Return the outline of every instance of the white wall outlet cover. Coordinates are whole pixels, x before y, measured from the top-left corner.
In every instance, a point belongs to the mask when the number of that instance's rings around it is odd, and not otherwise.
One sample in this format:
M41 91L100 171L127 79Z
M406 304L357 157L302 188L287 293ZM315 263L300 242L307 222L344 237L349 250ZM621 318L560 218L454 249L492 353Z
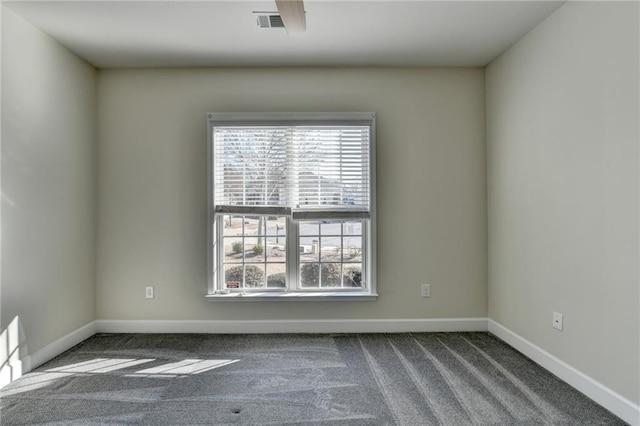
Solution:
M553 327L561 331L563 330L563 315L559 313L555 312L553 314L553 324L552 322Z
M154 287L152 286L149 286L145 287L145 297L149 299L155 298L154 297Z
M430 297L430 284L422 284L421 287L421 296L424 297Z

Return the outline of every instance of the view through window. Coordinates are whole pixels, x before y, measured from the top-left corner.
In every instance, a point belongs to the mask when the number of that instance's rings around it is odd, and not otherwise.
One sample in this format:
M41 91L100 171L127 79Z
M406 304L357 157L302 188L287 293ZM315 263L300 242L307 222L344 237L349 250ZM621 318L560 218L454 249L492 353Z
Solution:
M210 293L283 292L353 291L371 293L373 282L372 263L375 237L372 233L375 174L373 168L375 117L374 113L274 113L270 114L210 113L209 118L209 149Z

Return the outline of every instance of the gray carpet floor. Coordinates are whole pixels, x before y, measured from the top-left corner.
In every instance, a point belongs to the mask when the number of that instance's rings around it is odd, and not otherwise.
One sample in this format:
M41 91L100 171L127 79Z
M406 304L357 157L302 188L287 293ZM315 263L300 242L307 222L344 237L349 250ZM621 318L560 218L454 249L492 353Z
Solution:
M154 425L247 424L256 425L315 424L352 425L621 425L625 423L498 339L487 333L404 333L395 334L270 335L126 334L98 334L9 385L0 391L0 417L2 425L94 425L133 424Z

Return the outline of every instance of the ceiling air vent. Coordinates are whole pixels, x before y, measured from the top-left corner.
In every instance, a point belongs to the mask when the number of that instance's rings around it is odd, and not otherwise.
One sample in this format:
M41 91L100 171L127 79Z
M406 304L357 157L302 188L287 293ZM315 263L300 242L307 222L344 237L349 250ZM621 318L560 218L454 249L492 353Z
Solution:
M259 28L284 28L284 25L281 16L277 14L257 14L256 13L257 17L256 21Z

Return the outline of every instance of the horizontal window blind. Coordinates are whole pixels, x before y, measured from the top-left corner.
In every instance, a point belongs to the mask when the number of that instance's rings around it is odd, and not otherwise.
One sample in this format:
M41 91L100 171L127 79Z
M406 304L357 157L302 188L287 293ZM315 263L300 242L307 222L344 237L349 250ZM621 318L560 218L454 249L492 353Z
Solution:
M222 126L213 128L214 201L217 206L241 206L286 207L296 210L301 217L314 217L314 212L327 211L353 212L349 216L363 217L370 208L370 127L361 125L242 126Z
M216 205L239 206L288 206L290 192L288 188L289 173L288 160L288 129L284 127L243 127L214 127L214 189Z

